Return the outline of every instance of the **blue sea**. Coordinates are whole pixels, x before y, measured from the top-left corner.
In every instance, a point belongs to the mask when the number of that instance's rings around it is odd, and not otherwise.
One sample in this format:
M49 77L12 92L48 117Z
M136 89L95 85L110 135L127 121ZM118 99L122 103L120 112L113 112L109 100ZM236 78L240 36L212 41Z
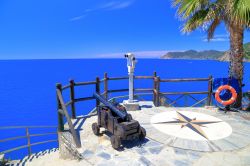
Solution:
M127 76L126 59L75 59L73 60L4 60L0 61L0 113L0 126L16 126L57 125L56 95L55 90L56 83L61 83L65 86L71 78L77 81L94 81L97 76L103 77L104 72L107 72L109 77ZM207 78L210 74L214 77L227 77L228 69L228 62L223 62L208 60L174 60L152 59L139 59L135 71L135 75L152 75L155 70L161 78ZM167 83L161 85L161 90L166 92L181 91L207 91L207 82L203 83ZM77 115L86 114L95 106L94 100L83 104L77 104ZM95 86L81 87L76 89L76 97L84 97L91 96ZM24 135L26 131L14 130L0 130L0 139L6 138L11 136ZM250 63L245 63L244 82L245 84L244 91L250 90ZM14 141L6 143L0 143L0 151L13 147L23 145L26 139L19 141ZM126 79L123 81L114 81L109 84L109 89L116 89L128 87ZM152 88L152 80L136 80L136 88ZM8 154L7 158L15 159L24 156L28 149ZM57 142L32 148L33 153L38 151L57 146ZM66 102L69 98L69 92L64 92ZM34 142L42 138L31 140Z

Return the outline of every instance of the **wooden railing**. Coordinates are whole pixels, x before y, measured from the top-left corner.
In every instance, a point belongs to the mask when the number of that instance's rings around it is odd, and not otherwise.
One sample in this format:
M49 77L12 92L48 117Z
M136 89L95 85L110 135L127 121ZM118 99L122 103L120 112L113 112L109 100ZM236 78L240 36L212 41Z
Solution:
M197 78L179 79L160 79L160 77L154 77L154 91L153 89L154 97L154 102L155 106L159 106L164 104L160 102L161 96L163 96L171 101L173 103L167 104L169 103L164 103L168 106L173 106L173 104L183 97L187 96L197 101L196 103L191 106L194 106L206 100L207 100L206 106L207 105L212 105L212 76L207 77L209 78ZM208 82L208 87L207 91L202 91L184 92L161 92L160 89L161 83L174 82L200 82L203 81ZM192 96L190 96L195 94L206 94L207 96L207 97L201 100L198 100L196 99ZM181 95L180 97L175 100L172 100L166 97L168 95ZM189 105L184 105L187 106Z
M30 155L32 154L32 146L59 141L57 140L48 140L40 142L31 143L31 138L35 137L53 135L57 135L57 132L53 132L34 134L30 134L30 129L43 128L54 128L61 132L65 131L64 117L65 117L74 141L77 147L81 147L80 139L79 138L72 122L72 120L77 118L75 103L79 102L91 100L95 100L94 96L90 96L81 98L75 98L75 87L80 86L95 85L95 90L92 91L100 94L107 100L111 100L109 98L109 94L120 92L125 92L129 89L109 89L109 81L125 80L129 80L127 76L121 77L109 77L105 72L103 80L97 77L95 81L81 82L74 82L74 80L70 80L68 85L64 86L60 84L56 84L57 104L58 122L58 126L20 126L4 127L0 127L0 131L8 129L21 129L26 131L25 135L2 139L0 140L0 144L5 142L14 141L20 139L27 139L27 144L0 152L0 155L26 148L28 149L27 154ZM189 98L197 102L191 105L183 105L189 107L197 106L202 103L206 105L213 105L212 98L212 75L207 78L199 78L177 79L162 79L154 72L152 76L135 76L136 81L137 80L145 79L153 81L153 87L149 88L135 88L134 90L136 99L144 100L143 95L153 95L153 101L155 106L179 106L177 103L181 98ZM180 82L198 82L200 81L207 82L208 84L206 91L184 92L165 92L161 91L162 84L169 82L173 83ZM62 93L65 89L70 89L70 101L66 102L64 101ZM250 92L246 92L243 102L246 106L248 105L250 110ZM206 97L202 99L197 99L193 96L198 94L206 95ZM180 95L177 99L173 100L168 97L172 95ZM111 99L118 98L123 98L128 96L117 96ZM69 107L71 108L71 117L67 108ZM96 99L96 108L100 103ZM101 84L103 84L103 88L101 91ZM94 109L91 113L92 113L96 110Z
M0 132L7 129L16 129L25 130L26 134L24 135L2 139L0 140L0 144L6 142L13 141L21 139L27 139L27 144L0 152L0 155L26 148L28 149L27 154L30 155L32 154L32 146L59 141L57 140L48 140L40 142L32 143L31 138L35 137L52 135L56 135L58 132L53 132L34 134L30 134L30 129L43 128L54 128L61 132L65 131L64 125L64 118L66 118L66 122L73 137L74 142L78 148L81 147L80 139L79 138L72 122L72 120L77 118L75 103L79 102L91 100L95 100L94 96L90 96L81 98L75 98L75 87L80 86L95 85L95 90L92 90L100 94L107 100L112 100L109 98L109 94L120 92L125 92L129 89L109 89L109 81L125 80L129 80L127 76L123 77L109 77L105 72L103 80L97 77L95 81L81 82L74 82L74 80L70 80L68 85L64 86L57 84L56 89L57 98L58 126L20 126L4 127L0 127ZM197 102L191 105L183 105L189 107L197 106L201 103L204 103L206 105L213 105L212 98L212 77L204 78L173 79L162 79L154 72L152 76L135 76L136 81L137 80L145 79L152 80L153 84L153 88L135 88L134 90L136 99L144 100L143 95L153 95L153 101L155 106L179 106L177 103L181 98L189 98ZM197 81L201 81L209 83L206 91L186 92L165 92L161 91L162 84L169 82L173 83L178 82L195 82ZM64 101L62 93L65 89L70 89L70 101L66 102ZM250 106L250 92L246 92L243 102L246 106ZM203 99L197 99L191 95L196 95L201 94L207 96ZM170 99L170 95L176 95L180 97L174 100ZM119 98L128 97L126 96L117 96L111 99ZM71 117L67 108L69 107L71 108ZM96 99L96 107L100 104ZM103 84L103 88L101 91L101 84ZM96 110L94 110L90 112L92 113Z
M12 143L11 142L23 139L26 139L27 144L2 151L1 150L0 155L9 153L22 149L27 148L27 154L30 156L32 153L32 147L37 145L49 143L58 141L58 139L54 139L38 142L32 143L32 138L35 137L39 137L44 136L53 135L57 136L57 132L56 130L57 126L8 126L4 127L0 127L0 132L4 133L4 130L21 130L25 131L25 135L23 135L12 137L1 139L0 140L0 144L3 143L8 142ZM30 129L34 130L35 129L49 129L47 128L51 128L55 130L55 132L50 132L34 134L32 133L31 135Z
M63 133L64 129L64 123L63 119L65 117L74 141L77 147L80 148L81 144L77 133L74 127L71 119L76 119L76 114L75 103L83 101L92 100L96 99L92 96L80 98L75 98L75 87L78 86L95 85L95 92L102 95L107 100L109 100L109 94L114 93L121 92L125 92L129 89L109 89L108 85L109 81L124 80L128 80L128 76L120 77L109 77L105 72L103 80L97 77L95 81L81 82L74 82L74 80L69 80L69 85L63 86L61 84L57 84L56 89L57 87L57 98L58 104L57 108L58 112L58 131ZM207 105L212 105L212 77L204 78L200 78L178 79L162 79L156 75L155 71L152 76L135 76L135 79L145 79L152 80L153 84L153 88L134 88L135 96L138 96L143 93L149 94L153 95L153 102L156 107L163 105L160 101L163 96L170 95L189 95L193 99L197 100L197 103L205 101L204 99L200 101L191 96L193 94L206 94ZM164 92L160 91L161 83L168 82L189 82L192 81L204 81L208 82L208 86L207 91L189 92ZM70 101L64 103L62 92L67 89L71 90L70 91ZM69 105L71 108L71 118L67 108ZM100 104L98 100L96 100L96 108ZM103 91L100 89L102 83L103 85ZM178 101L173 101L171 102L175 103ZM168 104L169 106L174 104Z

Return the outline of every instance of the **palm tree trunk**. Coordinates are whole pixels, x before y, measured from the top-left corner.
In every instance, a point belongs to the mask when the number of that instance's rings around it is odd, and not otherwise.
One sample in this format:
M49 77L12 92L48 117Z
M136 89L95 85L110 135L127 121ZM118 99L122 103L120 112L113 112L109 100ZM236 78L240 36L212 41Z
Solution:
M244 56L243 43L243 36L244 30L243 26L233 23L232 22L229 26L230 38L230 58L229 73L229 77L232 77L239 80L240 91L238 92L238 96L236 101L234 105L232 106L235 108L241 108L242 104L242 90L243 72L243 60Z

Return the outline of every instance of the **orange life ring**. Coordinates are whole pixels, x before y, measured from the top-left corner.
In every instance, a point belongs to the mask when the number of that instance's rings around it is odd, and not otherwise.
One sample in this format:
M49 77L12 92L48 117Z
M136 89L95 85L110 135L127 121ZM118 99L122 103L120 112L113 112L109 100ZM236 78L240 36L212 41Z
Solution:
M227 85L222 85L224 86L220 86L216 91L215 95L215 99L220 103L225 106L233 104L236 100L237 98L237 94L235 89L231 86ZM230 91L231 95L232 93L232 97L228 100L225 101L220 98L220 94L223 90L227 90Z

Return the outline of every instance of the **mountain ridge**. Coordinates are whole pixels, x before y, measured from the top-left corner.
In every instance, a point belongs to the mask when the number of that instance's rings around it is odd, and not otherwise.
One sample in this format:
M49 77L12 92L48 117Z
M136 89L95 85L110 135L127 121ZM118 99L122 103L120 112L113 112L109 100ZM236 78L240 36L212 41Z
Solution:
M188 51L177 52L179 51L173 52L169 52L161 57L163 59L189 59L206 60L214 60L225 61L229 61L229 51L225 51L209 50L200 51L192 50L186 50ZM245 53L244 61L246 61L250 62L250 42L244 44L244 55Z

